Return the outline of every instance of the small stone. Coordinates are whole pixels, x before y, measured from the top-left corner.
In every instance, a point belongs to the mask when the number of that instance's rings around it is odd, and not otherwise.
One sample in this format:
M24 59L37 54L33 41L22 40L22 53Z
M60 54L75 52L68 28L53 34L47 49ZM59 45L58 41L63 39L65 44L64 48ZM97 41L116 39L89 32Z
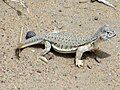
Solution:
M33 52L35 52L35 50L30 50Z
M20 88L17 89L20 90Z
M91 2L94 2L98 0L96 0L91 0Z
M62 12L62 10L59 10L59 12Z
M79 77L75 76L75 80L76 79Z
M28 39L34 36L36 36L36 33L32 31L28 31L25 38Z
M1 83L5 83L5 81L1 81Z
M94 17L94 20L98 20L98 17Z
M37 73L41 73L41 71L39 70L37 70Z
M4 37L4 35L1 36Z

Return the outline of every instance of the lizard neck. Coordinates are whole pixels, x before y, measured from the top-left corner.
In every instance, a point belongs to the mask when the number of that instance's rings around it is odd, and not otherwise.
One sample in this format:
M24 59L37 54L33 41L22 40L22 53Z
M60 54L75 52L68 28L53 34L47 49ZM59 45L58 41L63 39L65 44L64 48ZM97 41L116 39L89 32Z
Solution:
M95 42L98 41L99 41L100 37L101 36L97 33L95 33L95 34L91 36L91 40Z
M101 39L100 32L98 31L92 36L92 41L93 39L94 43L99 44L105 40L103 40Z

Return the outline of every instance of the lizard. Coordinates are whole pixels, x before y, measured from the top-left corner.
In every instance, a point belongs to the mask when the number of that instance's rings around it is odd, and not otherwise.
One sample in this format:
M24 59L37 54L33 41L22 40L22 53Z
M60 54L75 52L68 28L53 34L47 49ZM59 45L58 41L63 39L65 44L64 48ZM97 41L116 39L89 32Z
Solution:
M41 52L41 59L43 59L43 61L47 61L47 59L43 56L45 55L49 52L50 52L52 46L53 48L56 52L57 52L65 54L68 53L76 53L75 60L75 62L76 66L80 67L84 65L83 59L81 59L82 56L84 52L89 51L95 50L98 49L99 46L97 45L101 42L106 41L110 39L115 36L116 36L116 33L108 26L110 25L104 25L98 29L94 34L87 35L83 37L69 32L67 31L55 31L47 33L40 35L35 35L30 37L23 42L21 42L19 46L18 45L17 49L22 49L32 45L38 44L42 44L45 45L45 49Z

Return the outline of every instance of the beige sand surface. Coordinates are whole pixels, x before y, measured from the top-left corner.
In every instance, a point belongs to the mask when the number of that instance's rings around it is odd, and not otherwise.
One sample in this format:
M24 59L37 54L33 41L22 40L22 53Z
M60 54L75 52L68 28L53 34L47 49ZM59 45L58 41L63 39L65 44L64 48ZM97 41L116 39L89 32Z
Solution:
M16 11L11 8L7 5L1 0L0 1L0 90L120 90L120 10L120 1L116 2L113 0L107 0L116 6L116 10L97 2L91 3L90 2L84 3L80 3L80 1L91 1L89 0L27 0L27 4L29 8L30 12L29 14L24 10L21 11L26 14L19 17L16 12ZM23 50L20 55L20 60L17 59L15 55L15 50L18 45L19 38L20 32L22 27L24 27L24 36L27 31L30 30L34 31L38 34L45 32L50 32L57 28L59 31L66 30L73 31L77 31L80 33L89 33L94 32L100 27L105 24L109 24L114 29L118 36L100 45L101 50L98 54L98 59L101 63L97 63L94 59L90 57L91 54L86 56L84 68L79 68L74 65L74 55L64 55L57 53L53 51L51 52L54 56L47 64L41 61L36 59L37 55L43 49L38 46L30 47ZM12 4L19 10L21 10L21 7L17 6L19 4ZM90 68L87 67L88 64Z

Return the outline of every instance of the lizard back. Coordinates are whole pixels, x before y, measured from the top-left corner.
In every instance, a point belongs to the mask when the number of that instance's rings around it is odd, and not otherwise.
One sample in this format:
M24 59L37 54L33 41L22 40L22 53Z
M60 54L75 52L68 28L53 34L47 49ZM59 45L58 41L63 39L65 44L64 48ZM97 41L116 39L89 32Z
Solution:
M66 31L63 32L51 33L46 34L45 36L45 40L51 42L51 44L53 44L57 47L61 48L62 49L66 49L73 48L84 45L85 44L90 43L92 40L92 36L90 35L91 36L87 36L83 37L78 34L71 33Z

